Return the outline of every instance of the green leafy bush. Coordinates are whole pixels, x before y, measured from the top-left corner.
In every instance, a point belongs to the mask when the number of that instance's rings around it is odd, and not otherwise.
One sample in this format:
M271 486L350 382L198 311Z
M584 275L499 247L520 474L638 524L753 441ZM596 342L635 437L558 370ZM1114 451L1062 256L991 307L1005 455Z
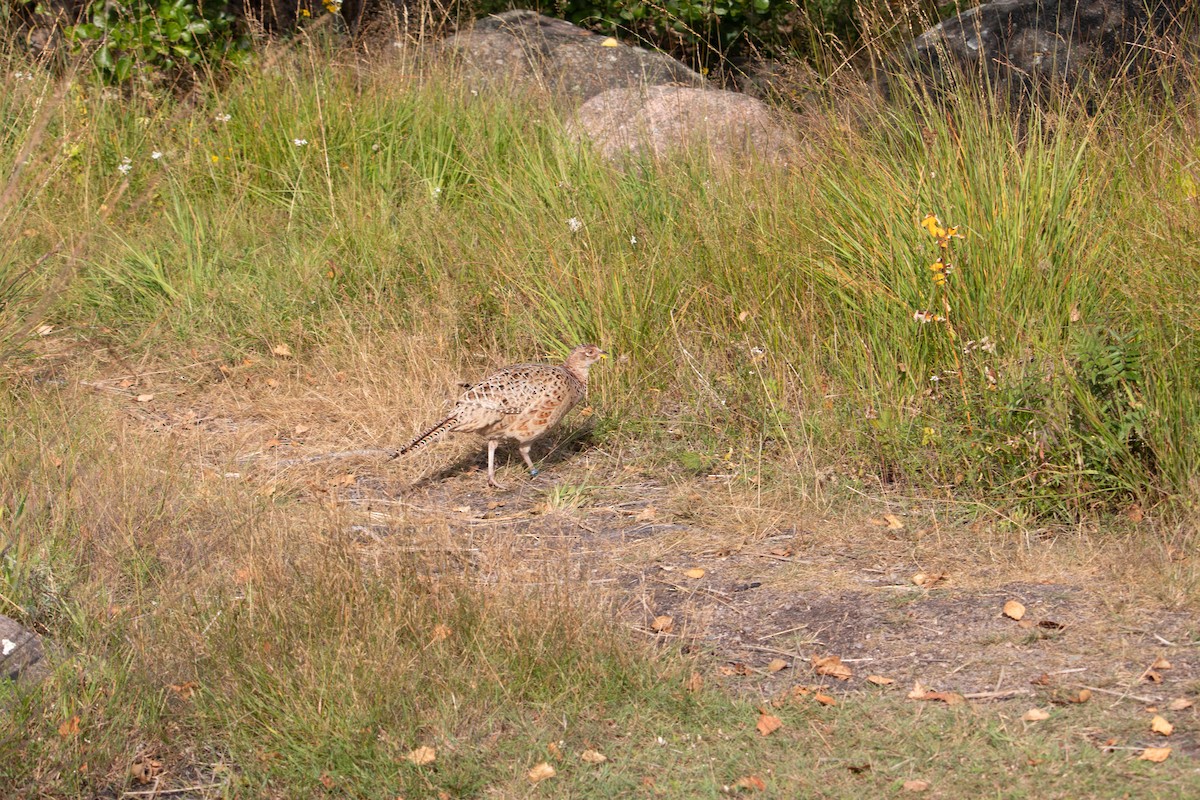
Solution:
M101 76L108 82L125 83L135 78L147 78L156 73L171 79L181 78L203 63L213 64L240 63L248 56L250 45L249 38L241 31L228 3L217 0L94 0L87 7L80 21L68 29L68 37L79 47L93 47L92 60Z

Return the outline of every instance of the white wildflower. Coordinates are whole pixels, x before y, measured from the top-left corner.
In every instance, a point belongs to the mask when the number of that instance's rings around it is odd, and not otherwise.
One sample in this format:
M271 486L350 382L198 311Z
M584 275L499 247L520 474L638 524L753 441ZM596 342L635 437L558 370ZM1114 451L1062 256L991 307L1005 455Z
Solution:
M293 144L297 147L303 147L308 145L308 140L301 138L293 138Z
M216 121L222 123L228 123L231 119L231 115L226 113L216 114L215 119Z
M132 169L132 165L130 157L124 157L121 164L116 168L123 174L128 174Z
M151 158L154 160L158 160L162 158L163 154L161 151L154 150L151 154Z
M636 245L638 241L636 237L637 236L631 236L630 239L630 244L632 245Z
M572 217L567 220L567 225L570 231L573 233L580 231L584 225L577 217Z

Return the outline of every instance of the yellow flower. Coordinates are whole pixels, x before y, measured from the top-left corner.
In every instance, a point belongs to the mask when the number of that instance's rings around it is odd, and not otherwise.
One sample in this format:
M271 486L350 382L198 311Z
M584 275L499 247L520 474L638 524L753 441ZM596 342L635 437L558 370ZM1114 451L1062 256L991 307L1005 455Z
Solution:
M214 164L219 163L220 159L219 155L213 154L209 157Z

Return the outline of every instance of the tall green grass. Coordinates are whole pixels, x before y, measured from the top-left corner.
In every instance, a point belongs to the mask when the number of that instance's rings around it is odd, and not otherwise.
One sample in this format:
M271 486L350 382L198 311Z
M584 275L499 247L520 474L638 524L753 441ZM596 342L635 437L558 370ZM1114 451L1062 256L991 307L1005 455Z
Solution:
M56 322L102 327L165 356L175 347L201 345L233 357L284 337L301 350L326 347L364 333L428 334L465 352L483 348L509 357L562 354L576 341L598 340L629 359L599 378L599 406L619 431L656 441L694 465L725 452L767 453L771 480L804 484L831 467L855 481L902 485L914 492L1001 501L1035 514L1075 518L1136 503L1181 508L1194 495L1197 406L1196 313L1185 300L1200 250L1190 218L1196 202L1195 83L1166 102L1116 93L1096 111L1071 103L1015 115L974 90L932 100L914 86L897 102L863 110L847 125L836 98L810 112L798 132L809 146L790 168L723 169L699 153L619 171L570 139L564 112L531 90L495 91L403 59L365 67L318 48L205 93L186 107L170 99L115 96L77 82L57 110L19 199L5 211L6 246L0 273L14 276L56 240L87 242L53 314ZM958 341L941 325L915 322L914 311L942 309L928 269L938 250L918 223L928 212L961 229L947 291ZM41 73L0 100L8 171L51 84ZM124 157L132 160L126 196L108 208ZM676 420L698 432L677 443L660 432ZM986 336L995 348L960 351Z

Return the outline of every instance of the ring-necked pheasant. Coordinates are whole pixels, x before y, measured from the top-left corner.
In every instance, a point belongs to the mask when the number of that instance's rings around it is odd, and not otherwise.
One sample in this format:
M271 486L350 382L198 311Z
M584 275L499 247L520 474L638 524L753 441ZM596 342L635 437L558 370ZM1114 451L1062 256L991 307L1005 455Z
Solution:
M501 441L507 439L517 442L520 454L533 476L539 474L530 457L530 445L558 423L577 403L586 398L589 368L608 354L595 345L580 345L574 349L562 365L520 364L501 369L468 388L458 399L451 414L401 448L394 457L419 449L451 432L475 433L487 438L489 483L499 489L504 489L495 479L494 452Z

